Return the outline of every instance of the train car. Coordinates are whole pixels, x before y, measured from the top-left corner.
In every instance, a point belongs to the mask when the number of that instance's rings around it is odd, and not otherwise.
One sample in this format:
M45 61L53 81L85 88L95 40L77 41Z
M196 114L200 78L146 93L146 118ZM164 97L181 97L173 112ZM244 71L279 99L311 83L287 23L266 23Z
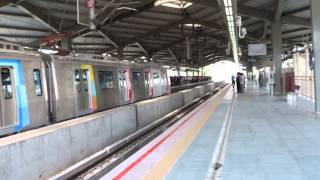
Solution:
M44 77L44 67L43 62L40 57L32 53L24 52L22 47L14 44L8 43L0 42L0 84L1 88L0 95L0 136L22 131L23 130L43 126L49 124L48 111L47 112L48 104L47 97L46 80Z
M131 102L130 87L129 68L122 64L95 61L89 57L66 57L43 55L42 58L46 62L48 78L48 89L50 89L49 98L51 106L50 111L51 119L54 121L60 121L106 109L130 103Z
M24 51L23 47L8 43L0 43L0 86L2 86L0 93L0 136L22 131L47 125L53 122L58 122L84 115L151 98L163 95L170 93L170 86L166 70L160 66L146 63L144 64L121 62L114 58L93 55L63 56L47 55Z
M49 93L50 114L53 121L60 121L87 114L94 112L112 108L146 99L163 95L168 93L168 82L166 74L166 70L159 66L142 64L137 64L120 62L116 59L99 56L86 56L82 55L78 57L67 57L43 55L42 58L45 61L48 77L47 77Z
M167 72L166 70L162 68L158 68L150 67L145 70L145 80L146 90L145 97L146 99L154 97L156 97L170 93L169 81L168 79Z

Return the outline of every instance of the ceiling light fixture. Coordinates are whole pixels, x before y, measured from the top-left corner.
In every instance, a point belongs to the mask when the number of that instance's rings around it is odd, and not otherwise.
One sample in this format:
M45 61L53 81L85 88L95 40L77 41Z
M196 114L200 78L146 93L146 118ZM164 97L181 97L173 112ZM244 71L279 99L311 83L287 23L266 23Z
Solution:
M154 6L161 6L173 8L184 9L192 5L192 3L181 0L157 0L154 4Z
M189 23L191 24L184 24L184 26L192 27L199 28L197 27L202 27L202 25L200 24L193 24Z
M235 24L233 10L232 1L230 0L223 0L227 21L228 29L231 43L233 56L234 58L235 63L237 63L238 65L239 60L237 44L235 30Z

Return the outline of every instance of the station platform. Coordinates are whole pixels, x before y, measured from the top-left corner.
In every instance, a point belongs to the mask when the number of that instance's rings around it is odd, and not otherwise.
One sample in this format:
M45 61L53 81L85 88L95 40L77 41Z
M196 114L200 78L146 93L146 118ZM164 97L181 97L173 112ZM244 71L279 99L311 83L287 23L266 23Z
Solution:
M270 96L269 91L250 86L244 94L237 94L229 86L206 101L158 137L134 154L100 179L193 179L253 180L281 180L285 179L296 180L317 179L320 175L320 167L318 163L320 159L319 143L320 133L320 122L317 117L312 111L313 102L302 98L298 97L294 103L290 103L282 97ZM212 169L216 167L216 162L222 165L213 173ZM220 162L215 161L218 153ZM225 137L225 143L220 141Z

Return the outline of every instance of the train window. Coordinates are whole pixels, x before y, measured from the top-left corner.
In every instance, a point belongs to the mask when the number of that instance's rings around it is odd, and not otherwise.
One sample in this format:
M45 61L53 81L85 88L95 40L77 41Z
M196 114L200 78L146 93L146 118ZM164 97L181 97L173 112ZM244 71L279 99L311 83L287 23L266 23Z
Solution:
M112 89L114 85L113 80L113 72L109 71L100 71L98 72L99 80L99 84L101 89Z
M135 87L139 87L140 85L140 73L138 72L132 72L132 76L133 86Z
M19 50L19 46L13 46L13 50Z
M42 96L42 88L41 77L40 70L38 69L34 69L33 72L34 84L35 88L35 92L36 96Z
M84 91L88 91L88 78L87 74L88 70L82 70L82 79L83 81Z
M75 83L77 92L80 92L81 91L80 82L80 70L76 69L75 72Z
M153 75L153 79L159 79L159 73L154 72Z
M125 72L119 72L119 80L122 81L126 81Z
M2 44L0 44L0 49L3 49L4 47L4 45Z
M6 45L6 49L11 49L11 45Z
M12 99L13 95L13 92L12 83L10 69L8 68L2 68L1 71L1 75L2 85L3 95L5 99Z

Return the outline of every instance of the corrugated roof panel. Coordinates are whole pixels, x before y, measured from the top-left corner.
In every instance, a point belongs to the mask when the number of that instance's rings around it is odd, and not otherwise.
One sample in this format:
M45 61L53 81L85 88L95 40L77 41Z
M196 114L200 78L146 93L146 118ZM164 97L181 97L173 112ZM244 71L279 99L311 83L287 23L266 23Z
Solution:
M306 6L310 6L310 1L308 0L287 0L285 1L284 2L284 11L290 11L298 9Z
M294 14L294 16L304 18L310 19L311 17L311 11L309 10L310 11L305 11L298 13Z

